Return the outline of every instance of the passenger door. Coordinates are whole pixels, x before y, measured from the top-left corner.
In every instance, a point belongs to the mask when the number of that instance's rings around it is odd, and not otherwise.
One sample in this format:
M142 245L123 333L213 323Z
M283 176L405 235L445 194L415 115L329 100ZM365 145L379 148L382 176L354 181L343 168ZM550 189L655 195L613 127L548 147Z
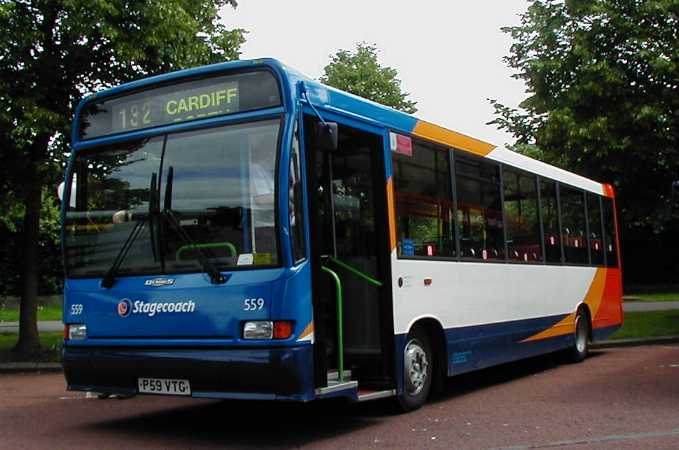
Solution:
M322 151L314 142L313 133L315 118L306 117L304 126L305 130L309 173L313 284L317 386L325 386L327 370L337 369L338 351L338 338L335 288L330 276L320 270L324 264L339 275L344 293L343 318L344 370L352 370L352 379L359 381L359 386L382 387L390 384L393 363L393 326L390 285L389 281L388 236L383 140L382 136L339 124L339 148L334 151Z

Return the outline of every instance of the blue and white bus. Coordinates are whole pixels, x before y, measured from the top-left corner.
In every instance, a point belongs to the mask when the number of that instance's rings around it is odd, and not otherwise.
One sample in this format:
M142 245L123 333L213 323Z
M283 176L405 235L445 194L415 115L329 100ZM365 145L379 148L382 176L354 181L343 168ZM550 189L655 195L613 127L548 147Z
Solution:
M419 407L442 378L551 351L567 350L576 361L586 357L589 341L607 336L621 325L621 275L614 193L610 187L315 82L271 59L216 64L139 80L84 98L75 114L63 206L63 244L65 271L63 364L69 389L119 395L158 394L211 398L309 400L337 396L363 400L394 396L405 410Z

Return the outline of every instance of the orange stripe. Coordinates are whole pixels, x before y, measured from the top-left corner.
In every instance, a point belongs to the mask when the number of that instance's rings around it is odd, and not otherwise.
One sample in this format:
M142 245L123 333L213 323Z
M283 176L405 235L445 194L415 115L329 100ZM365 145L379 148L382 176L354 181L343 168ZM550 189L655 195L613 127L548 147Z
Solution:
M388 212L389 234L390 250L394 250L396 247L397 238L396 237L396 229L395 212L394 197L393 178L389 177L387 181L386 188Z
M303 331L299 337L298 340L300 340L306 337L312 333L313 333L314 329L313 325L313 321L311 321Z
M462 150L467 151L482 156L486 156L496 147L491 144L447 129L424 121L418 121L413 131L414 135Z
M592 318L595 318L601 304L606 284L606 269L602 268L598 268L595 274L588 291L583 302L590 308ZM538 340L574 333L575 329L575 321L576 313L573 312L551 327L520 342L526 342Z

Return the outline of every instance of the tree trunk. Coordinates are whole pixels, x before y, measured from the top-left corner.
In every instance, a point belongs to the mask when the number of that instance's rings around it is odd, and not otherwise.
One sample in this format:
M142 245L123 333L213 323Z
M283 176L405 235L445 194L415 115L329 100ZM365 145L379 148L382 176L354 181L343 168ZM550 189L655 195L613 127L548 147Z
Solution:
M23 242L22 292L20 306L19 339L14 350L15 355L20 359L27 359L40 352L40 346L37 319L39 268L39 241L41 202L42 187L43 183L38 172L38 162L34 161L28 164L25 182L25 208Z

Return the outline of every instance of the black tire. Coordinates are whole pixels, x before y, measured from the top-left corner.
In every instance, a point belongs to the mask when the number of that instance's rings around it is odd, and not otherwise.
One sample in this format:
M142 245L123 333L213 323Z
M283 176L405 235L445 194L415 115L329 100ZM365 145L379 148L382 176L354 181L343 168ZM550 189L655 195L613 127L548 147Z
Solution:
M411 411L420 408L426 401L431 389L434 363L431 344L427 333L420 327L416 327L409 332L403 354L404 380L403 393L397 397L400 408L404 411Z
M589 316L584 310L580 309L576 314L575 323L574 340L573 345L570 351L570 358L572 362L577 363L582 362L587 356L589 351L590 337L590 329Z

